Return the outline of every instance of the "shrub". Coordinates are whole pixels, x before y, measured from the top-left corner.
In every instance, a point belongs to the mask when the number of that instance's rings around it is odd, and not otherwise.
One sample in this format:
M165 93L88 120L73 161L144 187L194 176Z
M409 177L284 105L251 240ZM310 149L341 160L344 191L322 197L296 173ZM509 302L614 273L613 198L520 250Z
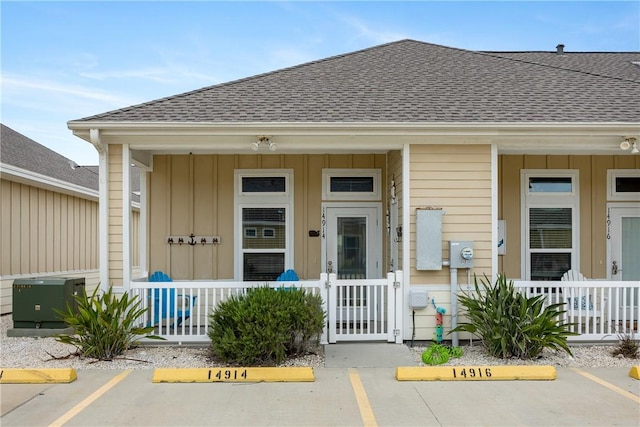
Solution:
M245 365L276 365L282 363L286 358L305 353L313 339L317 342L324 326L325 315L322 309L322 297L297 289L286 290L262 287L249 290L246 294L233 297L219 304L210 315L210 325L209 334L214 354L226 363Z
M482 290L474 275L475 293L463 293L458 297L460 303L467 311L468 323L460 323L452 332L469 332L479 337L487 350L493 357L529 359L536 357L546 348L572 353L567 345L567 337L576 333L568 331L569 324L562 323L563 303L544 306L544 296L536 296L529 298L515 290L512 281L508 281L504 275L499 275L494 285L486 276L481 280Z
M612 351L612 356L621 356L627 358L636 359L640 357L640 343L634 339L633 333L629 334L627 333L618 334L619 341L618 342Z
M55 310L59 317L70 327L74 328L74 335L60 334L56 336L56 340L76 347L81 356L104 360L111 360L117 356L121 355L135 344L138 337L144 334L146 338L163 339L153 335L147 335L155 328L151 327L136 327L134 322L148 310L139 308L140 304L136 297L130 298L128 292L119 297L115 296L111 288L107 292L99 293L97 287L89 298L85 293L74 297L78 307L77 313L68 303L65 310Z

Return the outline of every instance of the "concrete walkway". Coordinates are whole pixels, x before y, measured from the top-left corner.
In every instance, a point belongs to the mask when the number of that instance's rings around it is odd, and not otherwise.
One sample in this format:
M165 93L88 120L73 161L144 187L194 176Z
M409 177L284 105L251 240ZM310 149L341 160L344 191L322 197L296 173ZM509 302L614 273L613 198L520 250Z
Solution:
M577 369L559 368L555 381L444 381L402 382L394 380L395 367L414 365L406 346L390 344L341 344L326 347L326 368L315 368L315 383L197 383L155 384L151 382L154 370L78 370L78 379L70 384L46 385L0 384L1 418L2 426L233 426L562 426L603 425L638 426L640 422L640 381L630 377L628 368Z

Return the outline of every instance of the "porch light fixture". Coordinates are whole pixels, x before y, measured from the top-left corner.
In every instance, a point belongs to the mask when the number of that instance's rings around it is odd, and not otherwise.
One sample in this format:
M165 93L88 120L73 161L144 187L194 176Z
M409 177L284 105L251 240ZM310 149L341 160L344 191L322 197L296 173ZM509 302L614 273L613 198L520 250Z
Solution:
M264 136L260 136L256 141L251 144L251 150L255 151L259 150L261 146L267 147L269 151L274 151L277 149L277 145L272 141L271 141L269 137Z
M637 139L634 137L625 137L623 141L620 144L620 149L625 150L625 151L630 149L631 154L636 154L640 152L637 145Z

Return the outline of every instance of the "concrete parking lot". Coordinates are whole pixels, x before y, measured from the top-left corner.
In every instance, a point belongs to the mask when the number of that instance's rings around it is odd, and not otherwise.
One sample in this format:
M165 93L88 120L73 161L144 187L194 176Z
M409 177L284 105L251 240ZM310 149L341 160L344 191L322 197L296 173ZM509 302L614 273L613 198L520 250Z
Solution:
M55 425L78 426L287 426L552 426L638 426L640 422L640 381L630 378L625 368L558 369L556 381L435 381L401 382L395 380L395 368L315 368L315 383L239 383L152 384L153 370L79 370L77 380L68 384L4 384L0 386L2 415L0 422L1 426L44 426Z

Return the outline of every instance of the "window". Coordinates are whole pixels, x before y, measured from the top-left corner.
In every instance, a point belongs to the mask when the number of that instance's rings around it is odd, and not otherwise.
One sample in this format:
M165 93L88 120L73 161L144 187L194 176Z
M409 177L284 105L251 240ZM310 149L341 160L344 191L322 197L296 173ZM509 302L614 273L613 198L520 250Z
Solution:
M245 281L273 281L284 271L293 267L292 234L292 193L291 188L292 172L288 170L248 171L238 170L236 174L235 210L236 214L236 227L241 237L236 244L236 277Z
M523 223L526 237L523 243L525 257L523 277L527 280L560 280L563 274L570 269L579 269L578 262L578 205L578 171L557 171L553 170L529 171L524 170L522 174L523 190Z
M364 200L373 200L377 201L381 199L381 172L377 169L323 169L323 179L322 184L323 196L323 200L341 201Z
M640 202L640 170L636 169L618 169L616 170L608 170L607 175L607 199L611 201L635 201Z

